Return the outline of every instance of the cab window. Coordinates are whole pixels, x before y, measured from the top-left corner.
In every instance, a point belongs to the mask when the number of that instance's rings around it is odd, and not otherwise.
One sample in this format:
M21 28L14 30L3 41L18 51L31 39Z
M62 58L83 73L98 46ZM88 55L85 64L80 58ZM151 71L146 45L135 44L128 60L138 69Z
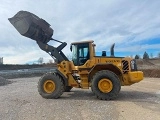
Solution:
M90 57L89 52L89 43L84 43L80 44L72 45L72 50L73 48L72 54L72 58L74 65L79 66L85 64L85 63L89 58Z

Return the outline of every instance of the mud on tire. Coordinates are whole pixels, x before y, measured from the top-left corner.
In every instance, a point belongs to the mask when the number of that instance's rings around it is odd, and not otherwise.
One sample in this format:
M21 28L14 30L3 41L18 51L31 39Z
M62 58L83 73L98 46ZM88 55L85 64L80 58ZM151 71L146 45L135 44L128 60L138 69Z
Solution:
M121 88L120 80L119 80L118 76L114 73L108 70L103 70L98 72L93 76L91 84L91 88L94 94L95 94L98 99L105 100L115 99L118 95ZM106 79L110 81L112 84L112 88L110 92L102 92L98 86L100 80L103 80L101 79Z
M46 73L46 74L42 76L39 80L38 85L38 91L40 95L44 98L50 99L54 98L55 99L59 98L63 93L64 91L64 85L62 81L62 79L58 74L54 73ZM45 90L45 86L44 83L45 85L47 81L48 81L52 84L48 87L53 86L52 83L54 83L54 85L53 90L50 91L52 92L48 92Z

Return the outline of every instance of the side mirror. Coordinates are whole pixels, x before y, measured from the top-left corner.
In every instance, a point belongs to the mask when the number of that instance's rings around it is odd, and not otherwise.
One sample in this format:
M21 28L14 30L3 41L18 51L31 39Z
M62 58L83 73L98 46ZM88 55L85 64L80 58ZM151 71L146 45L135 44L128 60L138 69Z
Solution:
M70 45L70 51L72 51L72 45Z

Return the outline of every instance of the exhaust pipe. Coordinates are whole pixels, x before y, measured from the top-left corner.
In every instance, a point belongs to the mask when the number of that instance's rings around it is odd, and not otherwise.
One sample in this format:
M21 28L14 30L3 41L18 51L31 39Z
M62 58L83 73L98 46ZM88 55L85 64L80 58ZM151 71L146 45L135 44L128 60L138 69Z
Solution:
M112 45L110 49L110 56L113 57L114 57L114 49L115 43L113 44Z

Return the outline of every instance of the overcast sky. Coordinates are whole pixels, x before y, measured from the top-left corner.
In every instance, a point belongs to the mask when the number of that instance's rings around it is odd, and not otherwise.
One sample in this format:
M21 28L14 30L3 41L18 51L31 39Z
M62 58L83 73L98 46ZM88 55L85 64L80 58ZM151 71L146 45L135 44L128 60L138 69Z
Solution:
M8 18L13 17L18 11L22 10L31 12L44 19L49 23L54 30L53 38L69 43L64 50L65 55L71 54L69 50L69 44L72 42L86 40L94 40L96 45L96 51L99 52L105 50L107 51L107 55L109 55L109 51L111 44L116 43L115 48L115 55L120 56L134 56L137 54L142 56L145 51L150 55L152 53L155 57L160 51L160 1L158 0L97 0L32 0L1 0L0 9L0 57L4 57L4 64L24 64L29 62L38 60L38 58L43 57L46 63L52 58L46 53L39 48L35 41L25 37L21 36L11 24L8 20ZM54 42L50 42L51 45L57 46L58 44Z

